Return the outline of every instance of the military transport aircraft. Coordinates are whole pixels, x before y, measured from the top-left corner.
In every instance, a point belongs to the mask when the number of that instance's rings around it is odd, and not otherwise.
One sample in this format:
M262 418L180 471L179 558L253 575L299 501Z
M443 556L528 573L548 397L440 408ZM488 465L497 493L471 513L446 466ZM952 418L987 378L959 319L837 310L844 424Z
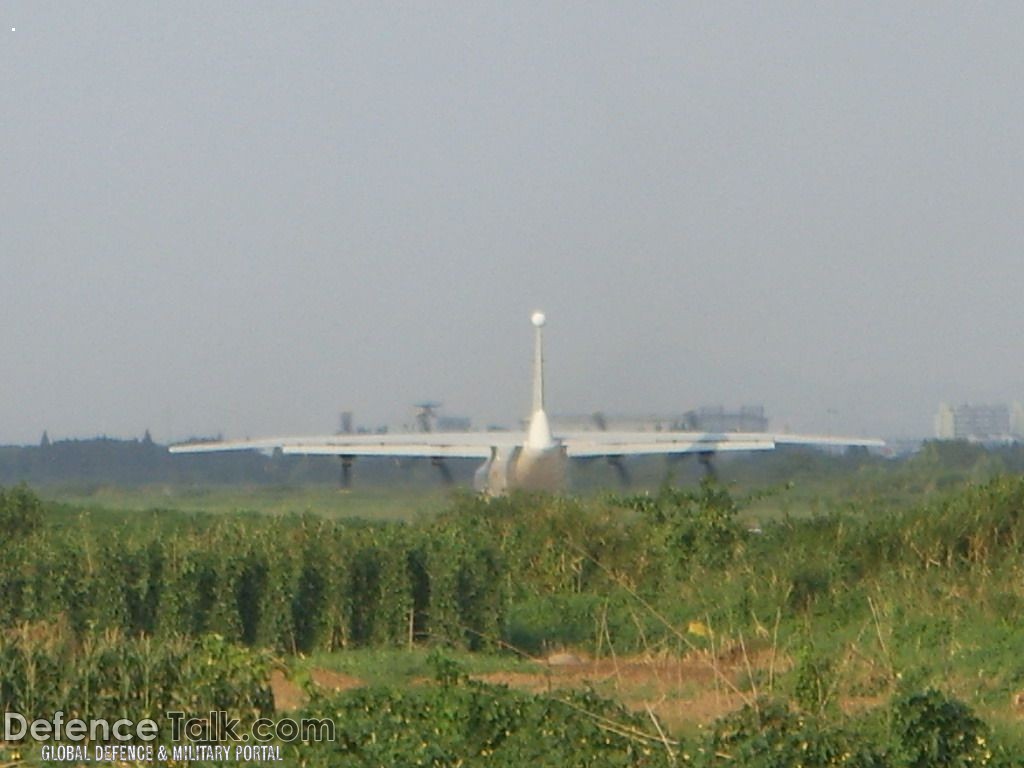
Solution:
M716 452L770 450L782 445L882 447L882 440L826 436L763 433L718 433L683 431L602 431L552 432L544 403L543 348L544 314L536 311L531 318L535 331L532 414L525 432L458 432L290 437L178 444L170 447L171 453L194 453L239 450L279 450L285 454L337 456L341 458L346 478L353 459L360 456L427 457L443 468L445 458L483 459L483 463L476 472L474 485L479 490L496 496L513 489L556 490L564 486L568 459L604 457L615 463L625 456L698 454L705 461Z

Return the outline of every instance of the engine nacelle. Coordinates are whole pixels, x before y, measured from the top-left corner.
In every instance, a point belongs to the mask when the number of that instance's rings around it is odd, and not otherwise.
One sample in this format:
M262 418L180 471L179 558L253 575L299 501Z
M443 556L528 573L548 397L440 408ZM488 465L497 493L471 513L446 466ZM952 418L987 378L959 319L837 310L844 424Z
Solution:
M517 487L515 481L515 467L522 448L517 447L510 450L494 447L492 451L490 458L476 470L474 477L474 488L478 491L494 496L506 493L513 487Z
M532 450L528 447L517 447L510 449L493 448L491 457L477 469L474 478L474 488L489 495L501 495L515 489L538 491L557 491L563 487L567 461L565 450L561 445L556 444L549 449L540 451Z

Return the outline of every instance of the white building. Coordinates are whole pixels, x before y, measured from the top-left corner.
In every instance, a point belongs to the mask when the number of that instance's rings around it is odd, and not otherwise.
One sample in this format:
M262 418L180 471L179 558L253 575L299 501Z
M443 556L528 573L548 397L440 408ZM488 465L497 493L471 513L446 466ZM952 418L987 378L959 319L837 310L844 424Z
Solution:
M1024 438L1024 411L1019 404L1003 405L976 405L964 404L954 407L944 403L939 406L935 419L935 436L940 439L962 439L978 442L1009 442Z

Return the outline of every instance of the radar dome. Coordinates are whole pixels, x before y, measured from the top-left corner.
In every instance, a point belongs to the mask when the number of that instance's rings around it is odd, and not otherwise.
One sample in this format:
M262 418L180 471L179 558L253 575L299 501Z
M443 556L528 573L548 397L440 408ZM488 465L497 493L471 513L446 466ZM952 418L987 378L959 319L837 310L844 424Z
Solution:
M534 312L531 318L532 324L538 328L544 326L546 319L544 312Z

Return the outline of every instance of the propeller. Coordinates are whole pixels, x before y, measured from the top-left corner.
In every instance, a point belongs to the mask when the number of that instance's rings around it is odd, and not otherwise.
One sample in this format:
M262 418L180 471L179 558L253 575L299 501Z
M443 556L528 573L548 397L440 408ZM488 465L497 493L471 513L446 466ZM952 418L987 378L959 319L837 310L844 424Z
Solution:
M608 463L614 470L622 487L628 487L631 482L630 472L625 464L623 455L611 455L606 458Z
M717 479L717 473L713 463L714 452L702 452L698 454L698 458L704 470L706 478Z
M436 410L442 406L441 402L425 401L413 405L417 409L416 420L419 431L423 433L429 433L433 431L433 421L436 416Z
M615 475L618 479L618 484L628 488L633 479L630 475L630 471L626 464L625 457L621 456L607 456L608 464L615 472ZM596 411L590 415L590 420L594 423L594 427L600 432L608 432L608 421L603 411Z
M350 455L342 455L340 457L341 465L340 484L342 488L347 489L351 488L351 470L354 459L354 457Z
M442 481L445 485L454 485L454 478L448 465L443 457L436 456L431 458L431 464L437 468L440 474Z
M607 462L614 470L621 486L628 487L631 482L631 477L629 471L624 462L624 457L621 455L610 455L606 457ZM605 415L602 411L596 411L591 414L591 420L596 430L603 432L607 431L608 427L607 419Z

